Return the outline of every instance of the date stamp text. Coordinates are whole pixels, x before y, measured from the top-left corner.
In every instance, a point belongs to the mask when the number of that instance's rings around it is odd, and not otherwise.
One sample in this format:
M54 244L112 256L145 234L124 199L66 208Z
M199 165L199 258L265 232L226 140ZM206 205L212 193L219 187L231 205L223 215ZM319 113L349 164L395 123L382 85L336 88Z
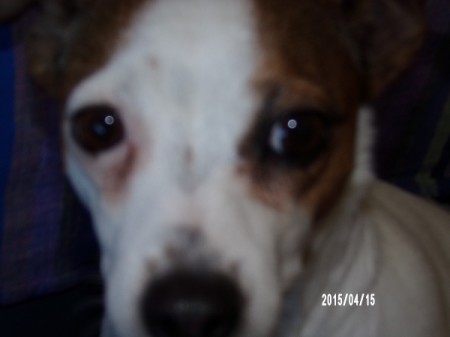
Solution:
M374 293L336 293L332 294L328 293L326 294L322 294L322 306L332 307L331 306L337 307L352 306L357 306L361 307L363 306L370 307L375 306L376 301Z

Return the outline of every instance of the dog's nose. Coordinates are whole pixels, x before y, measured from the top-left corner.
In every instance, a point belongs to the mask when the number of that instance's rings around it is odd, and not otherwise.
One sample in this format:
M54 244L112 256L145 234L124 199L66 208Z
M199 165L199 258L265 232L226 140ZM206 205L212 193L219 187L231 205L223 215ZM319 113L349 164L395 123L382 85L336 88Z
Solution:
M142 304L142 312L145 326L152 337L226 337L231 335L238 326L243 306L243 296L234 282L226 276L218 273L203 273L175 272L155 280L144 294Z

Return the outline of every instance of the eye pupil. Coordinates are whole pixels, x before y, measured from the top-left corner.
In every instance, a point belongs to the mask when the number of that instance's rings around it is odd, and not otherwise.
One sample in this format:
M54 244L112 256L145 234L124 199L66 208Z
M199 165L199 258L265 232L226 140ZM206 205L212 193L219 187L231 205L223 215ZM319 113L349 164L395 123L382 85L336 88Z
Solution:
M121 142L124 137L124 131L123 126L114 108L106 105L95 105L82 108L71 118L71 128L72 136L79 146L89 153L94 154L110 149Z
M98 136L99 137L106 137L108 136L108 132L110 132L114 126L115 120L114 116L110 115L106 115L103 120L100 120L96 122L92 125L92 132Z

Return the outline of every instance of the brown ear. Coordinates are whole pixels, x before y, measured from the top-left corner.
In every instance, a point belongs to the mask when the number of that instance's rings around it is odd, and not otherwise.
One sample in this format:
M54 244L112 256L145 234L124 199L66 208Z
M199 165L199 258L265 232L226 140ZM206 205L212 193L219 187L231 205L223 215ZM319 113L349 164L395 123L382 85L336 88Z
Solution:
M56 97L63 97L65 90L66 82L64 74L64 69L66 65L68 53L71 45L72 37L76 32L80 20L83 15L83 8L80 1L74 0L40 0L41 7L36 20L30 31L27 43L28 63L29 71L34 81L48 93Z
M339 3L341 13L346 27L359 52L359 61L362 67L368 83L367 92L368 99L373 98L377 95L409 65L424 40L425 26L425 12L423 0L331 0Z
M115 47L120 30L127 25L130 18L136 7L144 2L140 0L40 0L42 4L42 12L39 19L31 33L28 45L28 61L31 75L36 82L47 92L63 101L79 81L101 67L106 61L110 51Z

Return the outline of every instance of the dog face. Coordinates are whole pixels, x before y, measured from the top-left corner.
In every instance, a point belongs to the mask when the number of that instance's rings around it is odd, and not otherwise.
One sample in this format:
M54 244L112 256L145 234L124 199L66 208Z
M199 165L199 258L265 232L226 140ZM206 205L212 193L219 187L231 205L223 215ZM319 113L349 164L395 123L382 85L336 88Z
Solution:
M180 331L190 331L192 336L274 336L286 293L305 267L303 259L313 234L320 222L342 197L351 177L368 168L360 163L356 135L358 113L364 100L375 96L402 68L419 44L421 32L414 23L417 14L415 4L407 8L397 2L349 1L190 0L116 1L88 2L45 3L47 18L36 31L32 43L33 62L30 67L38 82L65 101L63 129L67 173L79 195L91 212L102 250L102 270L107 283L105 334L115 336L183 336ZM370 17L373 7L383 13L382 18ZM399 43L409 47L392 48Z

